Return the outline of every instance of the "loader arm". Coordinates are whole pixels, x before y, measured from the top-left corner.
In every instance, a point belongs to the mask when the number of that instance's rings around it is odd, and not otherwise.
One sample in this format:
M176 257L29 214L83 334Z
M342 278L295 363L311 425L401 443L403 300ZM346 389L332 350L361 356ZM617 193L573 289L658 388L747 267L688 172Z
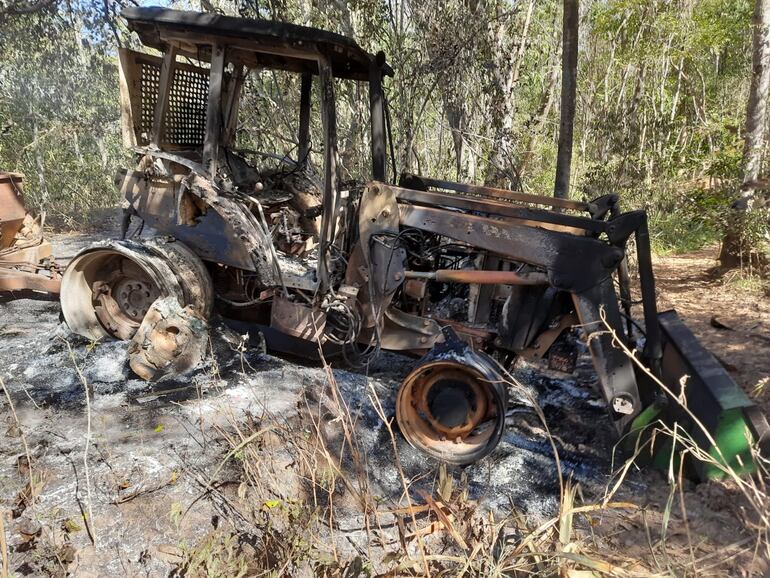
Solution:
M619 437L657 421L688 426L696 443L725 465L743 464L741 471L752 470L751 445L766 441L768 428L766 419L673 312L658 315L646 213L639 211L620 213L614 194L586 204L568 200L559 212L540 209L563 201L496 189L411 177L410 188L371 182L363 194L365 214L359 221L365 248L374 247L370 240L383 232L418 230L493 254L496 259L520 264L529 274L491 270L424 273L411 270L402 253L396 257L381 248L365 251L370 273L384 282L388 289L373 297L383 309L389 306L400 279L452 281L480 286L501 283L526 289L539 283L548 286L533 292L538 298L520 301L519 309L532 309L517 318L518 330L475 334L467 328L456 328L465 338L522 354L524 348L549 333L550 344L565 326L545 322L555 299L541 297L549 292L567 294L582 328L598 377L599 388ZM631 291L624 247L632 234L635 238L639 286L643 315L644 346L640 362L651 370L650 376L641 371L619 345L623 343L632 352L637 340L629 317ZM420 323L419 317L399 326L399 339L408 346L426 342L426 336L446 323ZM688 414L671 395L664 406L665 390L677 391L686 376L692 376L687 398L696 420L683 418ZM696 466L692 473L701 479L725 474L719 466ZM660 456L670 455L672 447L658 447ZM562 210L589 212L589 216L569 215ZM428 184L448 188L451 192L428 189ZM428 343L441 342L441 336L431 334ZM413 341L403 335L411 329L416 332ZM397 227L391 217L397 211Z
M533 215L515 211L527 211L526 207L514 205L510 202L487 201L480 197L466 198L457 193L451 196L418 191L379 183L373 186L378 190L377 198L381 199L376 209L380 215L398 209L400 227L423 230L490 251L505 258L546 270L548 285L571 294L581 323L585 327L594 364L599 377L602 395L611 411L611 417L619 433L623 433L642 407L633 367L626 355L612 344L613 338L602 320L622 339L625 335L611 276L624 258L623 249L592 236L576 233L584 220L593 230L607 225L604 221L571 217L567 226L563 215L556 214L555 223L531 220ZM385 270L390 255L371 253L372 270ZM472 203L473 214L445 208L451 203L452 207L465 202ZM371 237L371 219L361 218L361 225ZM376 215L374 199L366 199L367 212ZM551 229L540 227L541 222L552 225Z

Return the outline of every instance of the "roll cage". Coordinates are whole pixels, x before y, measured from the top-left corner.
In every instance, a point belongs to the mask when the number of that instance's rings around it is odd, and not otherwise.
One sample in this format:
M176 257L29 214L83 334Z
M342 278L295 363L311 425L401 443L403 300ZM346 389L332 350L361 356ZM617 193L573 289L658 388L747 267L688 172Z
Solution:
M120 50L122 124L124 144L137 151L174 160L215 181L227 175L222 163L223 154L234 146L241 93L246 75L253 69L283 70L301 75L297 163L307 164L310 150L311 93L315 81L318 87L323 136L323 207L320 245L319 272L322 285L328 285L325 252L334 234L334 219L326 217L338 213L340 208L339 173L337 159L337 119L335 103L334 79L356 80L367 84L369 91L371 158L371 175L374 180L386 181L386 126L383 77L394 75L382 52L375 55L365 51L349 38L331 32L287 23L230 17L217 14L179 11L155 7L125 9L122 14L143 45L160 51L159 57L124 49Z

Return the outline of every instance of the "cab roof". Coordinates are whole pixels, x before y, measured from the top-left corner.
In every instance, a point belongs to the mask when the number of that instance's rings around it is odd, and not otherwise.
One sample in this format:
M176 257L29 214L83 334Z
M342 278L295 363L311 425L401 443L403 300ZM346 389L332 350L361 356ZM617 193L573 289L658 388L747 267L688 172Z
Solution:
M212 43L227 46L227 60L250 67L261 67L318 74L318 56L329 59L334 77L368 80L371 63L380 65L383 73L392 77L393 71L385 62L382 52L375 56L365 51L353 40L345 36L324 30L282 22L225 16L218 14L175 10L159 7L127 7L121 13L131 31L135 31L144 45L164 51L171 45L175 45L181 54L203 61L209 61Z

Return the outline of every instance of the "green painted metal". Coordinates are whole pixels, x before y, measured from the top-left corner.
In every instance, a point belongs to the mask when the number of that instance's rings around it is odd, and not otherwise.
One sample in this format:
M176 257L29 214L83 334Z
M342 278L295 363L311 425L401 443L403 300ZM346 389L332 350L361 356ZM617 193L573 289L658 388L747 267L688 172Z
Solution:
M753 460L753 447L756 442L745 417L740 409L726 410L719 418L716 432L712 436L717 445L706 442L708 453L715 463L697 460L691 457L687 466L688 470L701 480L727 478L726 467L731 469L738 475L750 474L756 472L756 465ZM694 443L703 447L703 443L699 444L694 438L693 432L684 431L681 427L677 427L677 432L680 437L674 448L674 437L657 432L651 452L642 452L641 460L660 470L667 470L673 465L674 470L678 472L682 453L688 445ZM667 422L665 414L659 406L651 405L642 412L633 423L625 447L627 451L632 451L636 445L650 441L657 421ZM669 427L673 428L673 423L668 423Z
M724 412L720 417L716 433L714 437L717 445L710 448L709 455L717 462L732 469L739 475L756 472L756 465L753 460L752 451L752 446L756 441L751 432L742 409L736 408ZM703 463L703 477L708 479L725 477L723 469L714 464Z
M644 409L633 421L626 449L631 449L641 442L652 441L655 445L650 452L643 452L642 459L658 469L667 470L673 465L678 472L683 451L695 444L710 456L714 463L690 457L685 465L690 476L700 480L726 477L728 468L738 475L749 474L757 470L753 459L754 447L767 430L767 421L755 405L727 373L718 361L699 342L673 310L659 314L659 319L664 341L661 379L674 395L659 395L656 402ZM654 433L656 422L662 422L681 436L678 441L660 432ZM687 401L685 410L678 400L683 397Z

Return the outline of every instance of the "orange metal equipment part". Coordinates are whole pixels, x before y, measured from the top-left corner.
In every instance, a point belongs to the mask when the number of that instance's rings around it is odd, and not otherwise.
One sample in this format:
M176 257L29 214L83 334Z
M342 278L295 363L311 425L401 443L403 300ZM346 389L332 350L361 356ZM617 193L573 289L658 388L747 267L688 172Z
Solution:
M0 172L0 291L32 290L59 294L61 274L52 258L51 246L43 237L43 217L34 218L25 211L22 188L23 176L18 173Z
M21 230L25 217L27 214L23 204L22 189L22 182L23 176L19 173L10 173L0 172L0 250L8 248L14 244L17 233Z
M396 399L396 415L402 433L411 445L436 458L455 464L467 464L476 461L493 450L503 435L507 397L505 383L492 359L463 343L451 328L443 328L444 342L433 348L403 381Z

